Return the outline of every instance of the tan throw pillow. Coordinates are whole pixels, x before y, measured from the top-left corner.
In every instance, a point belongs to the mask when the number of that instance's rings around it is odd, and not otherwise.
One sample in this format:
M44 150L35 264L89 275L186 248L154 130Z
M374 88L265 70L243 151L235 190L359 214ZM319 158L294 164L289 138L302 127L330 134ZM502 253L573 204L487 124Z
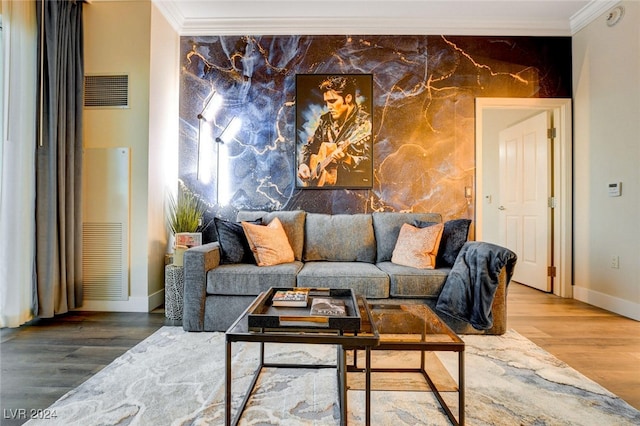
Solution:
M241 222L244 231L258 266L270 266L294 261L294 254L287 236L280 221L276 216L267 226L257 225L246 222Z
M409 224L405 223L401 228L392 256L391 262L401 265L422 269L434 269L436 262L436 258L439 245L443 230L443 224L437 224L423 228L418 228Z

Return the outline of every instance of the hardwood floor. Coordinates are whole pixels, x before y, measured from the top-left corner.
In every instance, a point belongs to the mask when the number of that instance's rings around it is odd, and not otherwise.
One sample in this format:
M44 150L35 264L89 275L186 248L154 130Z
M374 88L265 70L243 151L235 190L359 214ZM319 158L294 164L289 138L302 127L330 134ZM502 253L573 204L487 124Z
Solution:
M0 344L0 425L20 425L28 420L30 410L46 408L70 390L76 387L162 326L165 321L164 313L116 313L74 312L52 319L39 319L17 329L2 329Z
M79 385L112 361L165 324L174 325L166 318L161 310L151 313L105 313L75 312L53 319L42 319L17 329L2 329L0 348L0 425L20 425L27 420L17 418L16 410L44 409L67 392ZM562 299L512 282L508 297L508 326L534 342L585 375L621 397L640 410L640 323L571 299Z
M508 326L565 362L583 374L617 395L636 408L640 410L640 322L620 316L596 307L571 299L562 298L544 293L513 282L509 287L508 302Z

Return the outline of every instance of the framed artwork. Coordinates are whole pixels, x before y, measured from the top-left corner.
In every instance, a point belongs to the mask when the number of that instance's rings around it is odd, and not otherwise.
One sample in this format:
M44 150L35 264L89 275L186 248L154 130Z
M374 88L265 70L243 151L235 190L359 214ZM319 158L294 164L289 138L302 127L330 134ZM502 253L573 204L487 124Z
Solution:
M301 188L325 189L346 188L371 188L373 180L372 99L372 74L297 74L296 79L296 187Z

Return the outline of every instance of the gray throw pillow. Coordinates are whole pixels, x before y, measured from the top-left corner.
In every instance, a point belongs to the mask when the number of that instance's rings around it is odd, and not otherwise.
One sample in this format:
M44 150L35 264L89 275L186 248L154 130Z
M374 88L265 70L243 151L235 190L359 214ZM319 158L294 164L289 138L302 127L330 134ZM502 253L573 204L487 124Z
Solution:
M220 264L232 264L243 263L256 264L256 262L248 242L241 224L238 222L233 222L218 218L214 218L214 222L216 233L220 247ZM262 219L252 221L248 221L249 223L263 225Z
M436 267L452 267L462 247L467 240L471 220L467 219L456 219L445 222L443 231L436 259ZM414 226L422 228L434 225L435 222L422 221L416 220Z
M436 267L452 267L460 251L468 238L468 234L471 222L469 219L456 219L445 222L439 249L436 260Z

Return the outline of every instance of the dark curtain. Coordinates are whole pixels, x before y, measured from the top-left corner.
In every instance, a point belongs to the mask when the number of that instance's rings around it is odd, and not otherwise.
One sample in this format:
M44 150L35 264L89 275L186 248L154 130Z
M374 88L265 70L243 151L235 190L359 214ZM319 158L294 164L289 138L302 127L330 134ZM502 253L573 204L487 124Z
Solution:
M38 126L39 136L36 159L36 263L38 308L37 313L39 317L50 317L80 306L82 302L82 229L81 214L83 70L84 66L83 49L82 1L37 1L38 28L39 80L40 94L38 112Z

